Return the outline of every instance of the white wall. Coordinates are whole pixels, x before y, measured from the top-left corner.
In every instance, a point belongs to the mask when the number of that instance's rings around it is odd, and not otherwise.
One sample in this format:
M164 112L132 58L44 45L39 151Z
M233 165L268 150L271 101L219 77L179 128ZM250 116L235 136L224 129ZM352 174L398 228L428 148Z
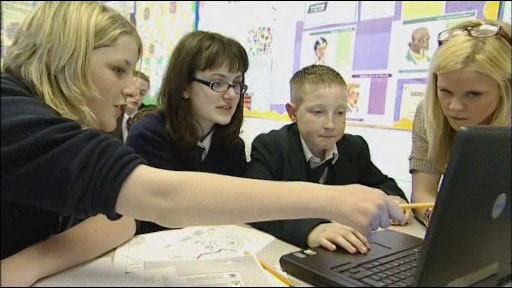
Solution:
M411 177L408 171L408 158L410 153L412 142L410 131L390 129L353 126L348 125L346 129L346 133L360 135L368 142L373 163L384 173L395 179L410 201L411 187ZM246 151L249 160L252 140L261 133L265 133L271 130L280 128L290 122L277 121L266 119L249 118L245 117L242 129L242 137L246 145Z

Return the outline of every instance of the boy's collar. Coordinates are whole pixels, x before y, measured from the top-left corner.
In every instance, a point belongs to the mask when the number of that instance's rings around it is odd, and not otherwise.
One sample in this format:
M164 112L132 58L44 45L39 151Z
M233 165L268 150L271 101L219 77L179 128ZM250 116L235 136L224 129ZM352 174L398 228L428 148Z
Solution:
M323 161L317 157L313 155L313 154L306 143L303 138L299 132L299 135L304 153L305 160L309 163L311 161L316 164L322 164L326 161L330 159L332 159L332 164L334 164L337 160L339 156L339 151L338 153L337 145L335 144L328 150L327 151L325 157Z

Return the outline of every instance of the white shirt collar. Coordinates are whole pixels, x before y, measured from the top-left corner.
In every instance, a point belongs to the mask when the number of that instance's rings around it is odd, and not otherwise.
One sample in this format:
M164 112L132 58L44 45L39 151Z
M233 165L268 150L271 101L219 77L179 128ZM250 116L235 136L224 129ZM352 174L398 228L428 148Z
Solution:
M208 153L209 150L211 145L212 137L212 136L214 132L212 128L212 131L207 135L203 141L199 141L197 142L197 146L202 147L204 150L201 157L201 161L204 161L205 158Z
M332 164L334 164L337 160L339 156L338 150L336 144L333 145L330 149L326 151L325 157L323 161L317 157L313 155L313 154L305 142L302 136L300 135L301 142L304 153L305 158L308 163L310 164L311 168L315 168L319 166L325 162L330 159L332 159Z
M122 133L123 143L125 143L128 135L128 131L127 122L129 117L133 117L133 116L135 113L131 116L125 113L123 113L123 116L121 124Z

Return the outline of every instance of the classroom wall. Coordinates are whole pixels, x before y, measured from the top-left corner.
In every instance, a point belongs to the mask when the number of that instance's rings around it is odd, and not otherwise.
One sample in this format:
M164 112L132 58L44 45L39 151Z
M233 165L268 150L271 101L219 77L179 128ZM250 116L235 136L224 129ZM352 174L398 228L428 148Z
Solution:
M373 163L384 173L395 179L399 186L410 201L411 187L411 176L408 171L408 159L412 144L411 131L406 130L374 128L370 127L353 126L347 125L346 129L346 133L358 135L362 136L368 143ZM261 133L265 133L274 129L278 129L289 122L255 118L245 118L243 123L241 136L246 145L246 153L249 160L250 158L250 152L252 140Z
M416 64L405 61L412 33L415 29L427 27L430 34L428 52L432 54L437 46L436 35L460 21L476 18L496 19L504 15L497 12L507 1L473 1L432 1L428 2L400 1L373 2L369 1L321 2L302 1L286 2L272 1L267 3L236 1L200 1L198 17L198 29L217 32L236 39L245 47L249 55L250 67L245 79L249 86L248 95L243 99L246 109L242 137L246 144L246 150L249 160L252 140L258 135L279 128L288 123L284 104L289 101L288 78L300 68L314 63L313 44L321 36L326 39L332 52L324 59L324 63L336 69L347 81L361 83L361 92L360 111L348 113L346 132L364 137L368 143L373 162L384 173L395 179L410 200L411 190L411 176L408 171L408 159L412 144L411 134L412 124L417 105L423 98L429 62ZM249 20L241 11L255 11ZM225 19L226 14L233 16Z

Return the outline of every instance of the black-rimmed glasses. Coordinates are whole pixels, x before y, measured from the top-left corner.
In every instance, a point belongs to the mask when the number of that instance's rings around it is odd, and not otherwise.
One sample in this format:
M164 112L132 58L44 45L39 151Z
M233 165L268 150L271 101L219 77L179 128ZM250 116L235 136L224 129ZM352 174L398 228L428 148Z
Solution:
M478 26L463 28L456 28L448 29L443 31L438 34L438 42L439 46L440 46L451 38L462 34L466 34L476 38L480 38L491 37L496 35L500 35L502 37L512 46L512 40L510 36L504 30L500 25L496 24L483 24Z
M243 95L247 91L248 87L248 86L243 83L236 83L230 84L229 82L221 80L209 81L203 80L193 77L192 80L200 83L204 85L209 87L212 90L219 93L223 93L227 91L228 91L232 86L236 94Z

